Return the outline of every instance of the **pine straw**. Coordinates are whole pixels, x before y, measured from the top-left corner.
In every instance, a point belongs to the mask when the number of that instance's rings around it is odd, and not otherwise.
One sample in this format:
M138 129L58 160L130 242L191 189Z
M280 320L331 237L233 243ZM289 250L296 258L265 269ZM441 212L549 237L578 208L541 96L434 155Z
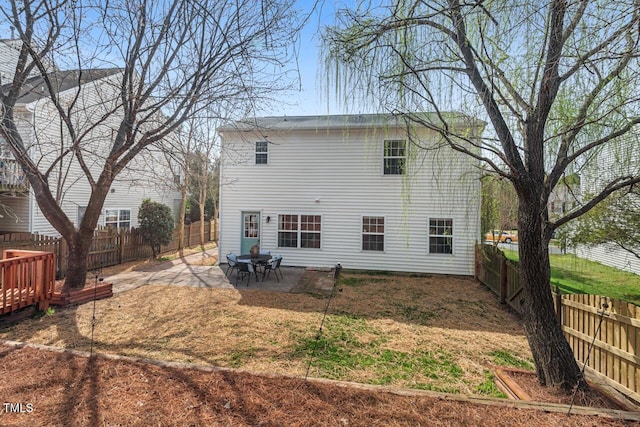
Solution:
M0 393L5 402L31 404L34 409L32 413L0 414L0 423L4 426L92 425L169 426L306 426L311 425L334 426L470 426L483 425L506 426L544 426L553 425L576 426L623 426L623 422L610 419L519 409L446 400L432 397L399 396L394 394L306 381L298 379L249 375L245 373L219 371L207 372L129 361L82 357L27 348L17 349L0 346L0 375L14 380L0 382Z
M364 354L375 363L325 367L322 353L311 356L300 348L301 343L314 341L328 300L311 295L247 290L210 289L148 285L96 302L93 352L244 369L260 373L304 376L311 360L310 376L374 384L476 394L495 366L494 352L505 352L520 360L531 360L529 348L517 318L500 305L494 295L471 279L447 277L372 276L346 273L332 303L321 335L345 346L348 354ZM149 413L138 425L188 425L305 425L310 413L323 425L432 425L440 419L443 425L478 425L486 416L486 409L460 409L454 403L400 398L363 392L337 391L294 381L211 374L203 375L134 364L97 362L99 369L74 358L69 366L56 355L57 363L36 363L37 371L22 371L4 386L15 390L3 396L22 396L21 401L43 404L46 394L52 394L50 405L58 406L55 417L70 417L71 423L54 421L50 424L86 424L77 417L90 416L108 425L120 414L127 423L136 424L136 417ZM93 302L76 307L57 309L54 315L30 319L0 331L0 339L29 342L88 352L91 346ZM461 368L457 375L417 368L408 375L398 375L402 367L390 368L378 360L385 351L406 357L411 365L420 356L429 355ZM501 409L497 425L522 425L528 417L544 417L548 415L522 413L518 410ZM29 391L34 381L43 386L51 382L53 390ZM88 396L94 391L101 395L92 400ZM232 410L219 408L230 401ZM69 398L74 404L64 405ZM20 366L30 366L29 360Z

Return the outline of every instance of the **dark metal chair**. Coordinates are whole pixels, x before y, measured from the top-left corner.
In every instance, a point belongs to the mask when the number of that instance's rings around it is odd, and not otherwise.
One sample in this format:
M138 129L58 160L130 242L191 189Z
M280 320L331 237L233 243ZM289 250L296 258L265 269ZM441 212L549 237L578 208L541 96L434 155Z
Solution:
M280 266L282 259L282 255L275 255L268 264L265 265L265 270L263 276L263 281L265 277L265 274L268 278L272 270L278 282L283 278L282 272ZM280 280L278 277L278 271L280 274Z
M231 253L226 255L228 265L227 269L225 273L225 277L229 277L229 273L231 272L231 274L235 268L237 271L237 265L238 263L236 255L233 253Z
M246 281L247 288L252 274L256 276L256 283L258 280L257 274L252 263L250 262L237 262L237 266L236 287L238 284L238 280L243 280L246 276L247 282Z

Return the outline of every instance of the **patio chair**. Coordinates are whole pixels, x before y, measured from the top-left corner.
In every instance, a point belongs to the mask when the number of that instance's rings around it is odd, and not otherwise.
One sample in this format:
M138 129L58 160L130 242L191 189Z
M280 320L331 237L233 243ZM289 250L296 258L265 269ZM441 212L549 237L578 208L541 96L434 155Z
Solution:
M266 263L265 270L263 276L263 281L265 277L265 274L267 278L273 270L277 281L279 282L278 273L279 271L281 280L283 277L282 272L280 266L282 259L282 255L275 255L272 259L267 265Z
M229 273L233 271L235 268L237 271L237 265L238 263L236 255L234 253L230 253L226 255L228 265L227 269L225 273L225 277L229 277Z
M249 286L249 282L252 274L256 276L256 283L258 280L257 274L252 263L248 262L238 261L237 266L236 287L238 284L238 280L244 280L245 276L247 279L246 285Z
M271 253L269 250L260 249L259 252L260 255L269 255L270 257Z

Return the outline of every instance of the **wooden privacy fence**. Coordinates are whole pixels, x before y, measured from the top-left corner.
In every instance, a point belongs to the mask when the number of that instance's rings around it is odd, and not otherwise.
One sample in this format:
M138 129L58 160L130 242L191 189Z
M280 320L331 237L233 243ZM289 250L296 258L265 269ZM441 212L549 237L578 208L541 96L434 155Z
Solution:
M150 257L152 253L151 248L143 242L140 230L133 228L129 230L117 230L109 228L95 230L87 262L87 268L91 270L115 265L139 259ZM66 243L63 239L49 236L26 233L9 233L0 235L0 249L19 249L41 251L55 253L57 262L56 269L59 277L65 277L68 254ZM183 241L183 247L188 247L200 244L200 222L196 222L185 226L185 235ZM212 221L204 223L204 239L206 243L217 240L217 222ZM178 247L178 233L176 229L173 241L168 245L161 247L161 252L175 251Z
M0 279L2 290L2 297L0 309L0 314L6 314L38 303L40 310L46 310L53 295L55 283L55 255L49 252L14 250L5 250L0 265Z
M553 292L556 314L577 361L590 373L598 377L623 394L640 404L640 307L633 304L596 295L576 294L562 294L557 290ZM521 305L518 296L521 292L517 262L507 260L499 249L489 245L476 245L476 278L497 294L501 301L521 313ZM588 348L594 343L590 355Z

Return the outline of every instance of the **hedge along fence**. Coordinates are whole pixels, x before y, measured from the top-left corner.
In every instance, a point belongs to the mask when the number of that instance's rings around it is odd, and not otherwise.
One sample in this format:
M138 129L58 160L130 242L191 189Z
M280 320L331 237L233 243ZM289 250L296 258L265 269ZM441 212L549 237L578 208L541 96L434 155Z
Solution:
M601 296L584 294L562 294L557 290L553 292L556 315L578 362L582 365L586 365L585 369L636 402L640 404L640 307L633 304ZM519 295L521 291L517 262L508 260L498 248L490 245L476 245L476 278L497 294L501 302L508 305L520 313L521 307ZM594 343L590 355L588 348Z
M135 228L128 230L117 230L109 228L95 230L87 261L87 268L91 270L120 264L131 261L150 257L152 253L151 248L143 242L140 230ZM55 253L57 262L56 270L59 277L64 277L66 273L68 251L66 243L63 239L55 237L28 233L9 233L0 235L0 250L11 249L17 249L50 252ZM183 247L195 246L200 244L200 222L196 222L185 226L185 236L183 242ZM205 222L205 232L204 237L205 243L217 240L217 221ZM178 233L177 229L174 233L174 239L169 245L161 247L161 252L168 252L178 250Z

